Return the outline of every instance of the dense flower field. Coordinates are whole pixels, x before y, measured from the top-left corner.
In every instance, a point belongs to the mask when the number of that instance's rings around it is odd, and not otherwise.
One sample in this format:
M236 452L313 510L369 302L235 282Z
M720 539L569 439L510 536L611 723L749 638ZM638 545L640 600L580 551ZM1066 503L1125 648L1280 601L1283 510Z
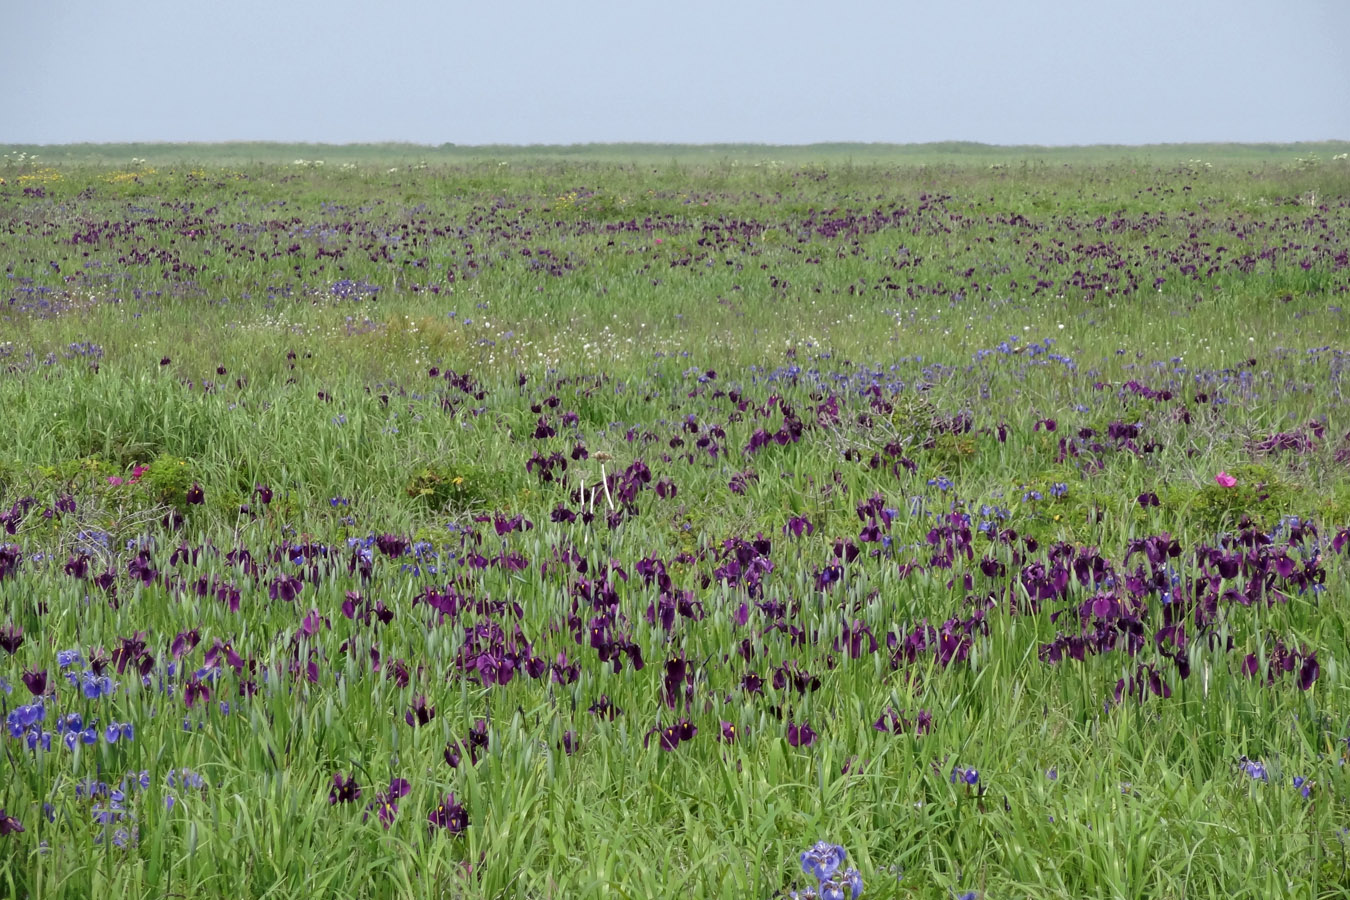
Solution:
M1350 563L1350 342L1350 163L948 167L532 165L64 169L25 159L0 165L0 529L0 885L5 896L366 897L1333 897L1350 893Z

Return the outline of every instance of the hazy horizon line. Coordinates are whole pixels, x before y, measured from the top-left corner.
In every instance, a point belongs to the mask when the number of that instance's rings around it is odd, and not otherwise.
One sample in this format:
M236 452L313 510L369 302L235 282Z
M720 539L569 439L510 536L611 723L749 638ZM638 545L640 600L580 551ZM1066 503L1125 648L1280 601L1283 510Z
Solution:
M1248 147L1294 147L1312 145L1350 145L1350 138L1305 139L1289 141L1267 141L1198 140L1130 143L1116 142L1076 143L994 143L956 139L906 142L849 140L796 142L792 143L752 141L613 141L547 142L431 143L407 140L326 141L238 138L226 140L183 140L161 139L49 142L9 141L0 146L52 148L71 147L112 147L130 145L165 146L227 146L250 145L335 147L366 147L391 146L439 149L513 148L518 149L608 147L678 147L701 148L745 147L788 148L842 147L928 148L943 146L956 146L987 149L1024 149L1029 148L1053 150L1108 148L1139 148L1205 146Z

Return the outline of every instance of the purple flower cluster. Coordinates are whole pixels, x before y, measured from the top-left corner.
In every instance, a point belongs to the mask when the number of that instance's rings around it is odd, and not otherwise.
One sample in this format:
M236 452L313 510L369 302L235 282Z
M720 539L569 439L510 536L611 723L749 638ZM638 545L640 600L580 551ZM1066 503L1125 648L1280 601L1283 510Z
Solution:
M846 859L847 853L843 846L821 841L800 854L801 871L815 879L816 884L799 891L791 891L788 896L793 900L857 900L863 891L863 883L860 873L854 868L840 869Z

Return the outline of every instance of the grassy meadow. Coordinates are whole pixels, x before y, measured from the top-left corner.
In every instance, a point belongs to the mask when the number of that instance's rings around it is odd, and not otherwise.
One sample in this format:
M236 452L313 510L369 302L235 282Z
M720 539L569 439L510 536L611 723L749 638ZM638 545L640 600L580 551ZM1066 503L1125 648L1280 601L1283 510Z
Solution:
M0 504L0 895L16 897L721 898L1241 898L1350 896L1350 330L1350 163L1343 147L1018 148L363 148L133 146L7 149L0 161Z

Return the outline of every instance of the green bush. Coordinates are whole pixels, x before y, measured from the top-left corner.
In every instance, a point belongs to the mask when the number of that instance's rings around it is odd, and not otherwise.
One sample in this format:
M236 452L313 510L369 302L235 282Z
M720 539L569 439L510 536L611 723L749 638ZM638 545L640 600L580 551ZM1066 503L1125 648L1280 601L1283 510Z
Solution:
M449 467L434 465L419 469L408 479L405 489L407 496L435 511L468 509L481 502L481 493L486 486L484 476L472 466Z
M1271 467L1260 465L1242 465L1233 467L1227 473L1237 480L1233 486L1227 487L1215 482L1204 485L1191 497L1188 507L1189 515L1211 532L1233 530L1244 515L1261 528L1270 528L1284 515L1303 515L1307 513L1308 500L1301 486L1284 481Z
M150 489L156 501L171 505L181 510L186 508L186 494L197 477L189 461L169 454L161 454L151 462L142 475L140 481Z

